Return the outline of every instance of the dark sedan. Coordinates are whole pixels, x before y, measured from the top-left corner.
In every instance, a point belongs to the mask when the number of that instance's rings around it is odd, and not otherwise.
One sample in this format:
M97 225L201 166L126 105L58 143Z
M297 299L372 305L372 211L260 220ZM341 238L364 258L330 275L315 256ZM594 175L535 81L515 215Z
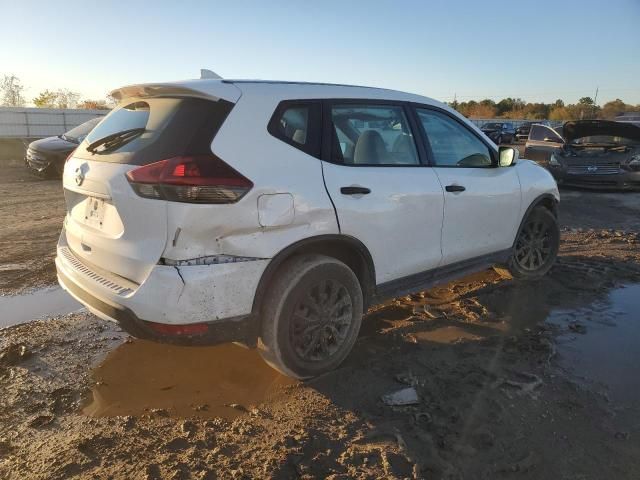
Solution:
M78 126L59 136L45 138L31 142L27 149L25 157L25 162L27 166L31 171L39 176L53 178L61 176L65 161L68 156L84 139L87 135L102 119L102 117L96 117Z
M640 188L640 128L632 124L601 120L586 120L582 121L571 121L564 124L561 134L547 126L534 125L526 145L525 158L535 160L547 167L559 185L576 186L589 188L634 190Z
M515 138L515 131L513 123L507 122L489 122L482 125L481 130L486 135L496 144L507 143L512 143Z

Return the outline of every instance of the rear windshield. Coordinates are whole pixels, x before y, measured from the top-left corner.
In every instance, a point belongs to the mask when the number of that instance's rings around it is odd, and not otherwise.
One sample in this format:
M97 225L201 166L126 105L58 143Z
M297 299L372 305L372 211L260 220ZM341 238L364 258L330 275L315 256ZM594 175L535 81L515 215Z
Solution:
M97 127L93 129L76 151L75 156L88 160L143 165L177 156L207 154L211 153L210 147L215 135L234 105L224 100L213 101L196 98L152 98L136 101L124 102L107 115ZM107 149L101 148L88 148L104 139L127 131L134 131L134 135L128 136L121 142L117 142Z
M100 126L91 131L86 140L91 143L97 140L121 131L137 128L145 128L149 119L150 108L149 103L143 101L128 104L121 108L115 109L112 113L107 116Z

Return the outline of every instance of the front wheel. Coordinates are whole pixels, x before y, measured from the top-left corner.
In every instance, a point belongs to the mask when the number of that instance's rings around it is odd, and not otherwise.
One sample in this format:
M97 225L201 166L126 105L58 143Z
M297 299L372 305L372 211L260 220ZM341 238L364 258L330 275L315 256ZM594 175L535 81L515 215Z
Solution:
M557 220L549 210L543 207L535 207L523 223L517 237L512 256L509 261L508 268L513 277L525 279L538 279L547 273L553 265L558 253L560 236Z
M311 254L292 257L278 271L263 305L259 351L264 360L271 366L285 375L300 379L313 377L336 368L350 352L358 336L363 313L363 296L358 278L348 266L334 258L322 255Z

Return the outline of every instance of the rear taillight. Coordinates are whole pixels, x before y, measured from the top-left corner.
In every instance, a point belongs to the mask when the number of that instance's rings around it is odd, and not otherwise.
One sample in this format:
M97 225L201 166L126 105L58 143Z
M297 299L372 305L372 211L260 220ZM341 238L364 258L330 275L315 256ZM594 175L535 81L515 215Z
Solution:
M246 194L253 186L252 182L214 155L201 156L176 157L146 165L127 172L126 176L134 191L141 197L181 202L215 204L236 202Z

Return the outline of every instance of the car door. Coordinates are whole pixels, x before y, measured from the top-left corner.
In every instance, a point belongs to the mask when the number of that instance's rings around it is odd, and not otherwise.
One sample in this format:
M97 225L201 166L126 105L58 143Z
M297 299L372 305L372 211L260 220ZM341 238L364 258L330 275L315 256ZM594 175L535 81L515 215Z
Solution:
M524 157L528 159L533 160L545 166L547 165L552 153L560 149L564 145L564 141L560 135L552 128L544 125L534 124L531 128L525 147L525 152Z
M502 251L511 248L520 220L521 189L516 167L497 167L496 151L462 120L441 109L416 107L415 112L433 168L445 192L442 238L443 266Z
M365 245L373 257L377 285L437 267L441 261L441 235L444 194L435 172L421 162L407 110L402 104L359 100L355 101L326 101L324 110L323 171L326 188L334 204L341 233L355 237Z

